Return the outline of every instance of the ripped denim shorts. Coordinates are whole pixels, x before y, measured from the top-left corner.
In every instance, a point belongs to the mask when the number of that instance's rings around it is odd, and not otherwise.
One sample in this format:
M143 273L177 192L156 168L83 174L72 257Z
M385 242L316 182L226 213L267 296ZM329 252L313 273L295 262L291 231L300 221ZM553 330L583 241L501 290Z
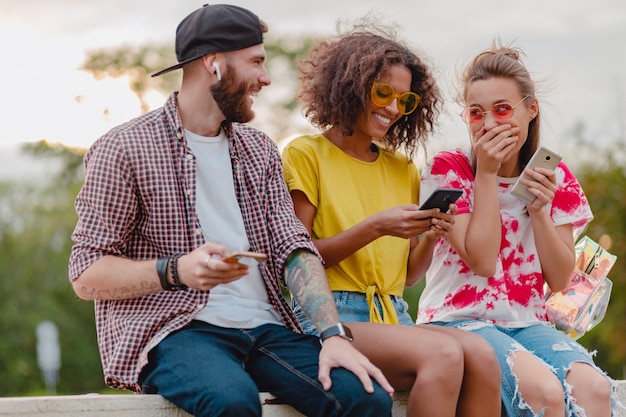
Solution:
M571 388L565 381L566 375L572 364L577 362L586 363L590 365L606 376L612 387L612 395L611 404L614 410L617 403L616 391L617 385L614 381L595 365L591 355L584 347L568 336L559 331L548 323L540 323L520 328L510 328L499 326L490 322L479 320L458 320L451 322L437 322L429 323L450 327L457 328L479 334L489 342L496 352L502 372L502 388L503 410L506 410L506 415L512 417L519 417L542 416L541 409L535 414L521 396L517 386L517 379L508 360L509 355L516 351L527 351L542 360L551 371L561 382L564 388L566 407L566 417L584 415L583 410L572 401Z

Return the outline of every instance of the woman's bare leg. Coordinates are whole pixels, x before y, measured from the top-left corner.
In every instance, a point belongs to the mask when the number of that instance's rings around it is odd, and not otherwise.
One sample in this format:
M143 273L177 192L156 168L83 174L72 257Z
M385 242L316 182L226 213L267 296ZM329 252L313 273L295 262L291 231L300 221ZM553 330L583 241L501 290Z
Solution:
M565 405L563 387L559 380L541 360L529 352L523 351L516 351L511 353L512 369L518 381L520 394L524 402L526 402L534 413L539 413L543 410L544 412L543 417L563 417L565 414Z
M587 417L610 417L612 412L611 407L611 387L609 382L605 376L588 364L584 363L573 363L566 377L566 382L573 386L572 395L576 400L576 404L584 409Z
M452 336L457 340L463 349L464 355L464 377L457 410L457 416L468 417L499 417L501 413L501 378L500 367L495 353L487 341L480 336L460 329L431 325L418 325L420 327Z
M453 338L440 332L432 331L422 327L369 323L348 323L354 337L354 346L369 358L375 365L379 367L397 391L408 391L407 416L451 417L455 416L463 375L463 352L459 343Z

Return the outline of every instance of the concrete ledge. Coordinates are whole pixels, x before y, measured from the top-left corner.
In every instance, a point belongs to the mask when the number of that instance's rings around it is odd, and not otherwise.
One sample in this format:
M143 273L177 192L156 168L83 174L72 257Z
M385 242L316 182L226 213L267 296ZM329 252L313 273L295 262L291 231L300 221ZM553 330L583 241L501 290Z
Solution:
M142 417L193 417L158 395L94 394L79 395L30 397L12 397L0 398L0 416L13 417ZM263 417L303 417L303 415L287 405L267 403L264 401L274 399L271 395L261 392L260 397L263 404ZM406 416L406 396L399 393L394 401L393 416Z
M151 417L192 417L191 415L177 408L171 403L157 395L110 395L87 394L83 395L32 397L10 397L0 398L0 416L23 417ZM260 396L263 403L263 417L302 417L303 415L286 405L265 403L272 396L262 392ZM406 416L406 394L397 393L394 400L393 417ZM626 381L619 381L619 400L626 405ZM626 410L617 410L615 417L626 417Z

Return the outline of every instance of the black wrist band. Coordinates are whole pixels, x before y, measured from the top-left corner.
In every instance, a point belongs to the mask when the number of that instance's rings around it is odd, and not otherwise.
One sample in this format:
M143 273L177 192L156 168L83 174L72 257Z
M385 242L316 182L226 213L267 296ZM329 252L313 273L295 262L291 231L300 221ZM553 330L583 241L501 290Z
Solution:
M182 254L178 253L171 256L170 261L170 272L172 276L174 284L173 283L172 289L178 289L183 290L187 289L187 286L181 283L180 278L178 274L178 261Z
M321 332L320 337L322 342L327 339L334 336L339 336L351 342L353 341L353 337L350 329L346 326L341 323L339 323L336 325L328 328Z
M168 283L167 278L167 271L169 262L171 257L162 257L157 259L156 267L161 286L165 290L171 290L173 287Z

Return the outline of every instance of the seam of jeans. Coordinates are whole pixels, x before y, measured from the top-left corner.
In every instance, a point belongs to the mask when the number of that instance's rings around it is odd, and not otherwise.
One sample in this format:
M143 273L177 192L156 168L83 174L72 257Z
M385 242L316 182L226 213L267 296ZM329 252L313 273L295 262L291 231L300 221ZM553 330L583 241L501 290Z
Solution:
M340 411L342 411L342 406L338 399L328 391L324 390L318 381L312 379L295 368L267 349L262 347L258 350L271 358L290 372L298 377L310 385L315 389L319 391L335 404L335 408Z

